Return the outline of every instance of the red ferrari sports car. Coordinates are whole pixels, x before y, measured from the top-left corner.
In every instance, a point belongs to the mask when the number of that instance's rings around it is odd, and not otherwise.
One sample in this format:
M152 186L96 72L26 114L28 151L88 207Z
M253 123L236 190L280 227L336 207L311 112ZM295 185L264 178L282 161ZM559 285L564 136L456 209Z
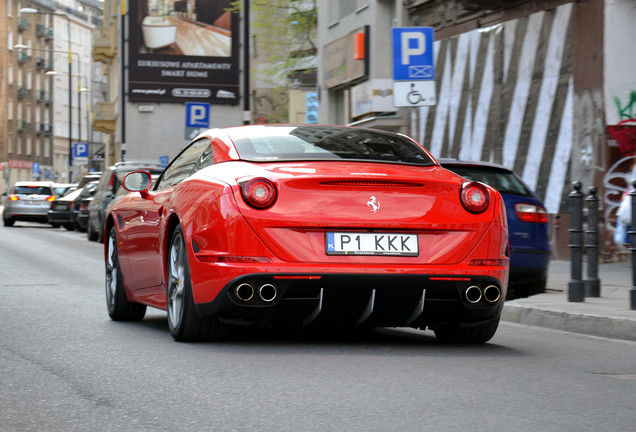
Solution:
M363 326L430 328L441 342L484 343L495 334L506 295L509 268L508 239L505 208L499 193L483 183L470 182L444 168L418 143L403 135L373 129L312 125L253 125L207 130L190 143L168 166L153 185L149 172L137 171L127 174L122 183L129 192L108 210L105 232L106 296L109 315L114 320L141 320L148 306L166 310L169 332L178 341L215 339L224 325L319 326L334 328Z

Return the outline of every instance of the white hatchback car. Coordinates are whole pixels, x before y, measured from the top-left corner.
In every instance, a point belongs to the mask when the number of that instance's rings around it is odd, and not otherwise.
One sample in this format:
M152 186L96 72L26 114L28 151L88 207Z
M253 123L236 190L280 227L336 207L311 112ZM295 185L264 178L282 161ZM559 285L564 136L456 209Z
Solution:
M31 182L23 181L21 182L16 182L6 199L4 205L3 217L4 225L9 227L14 225L15 221L30 221L48 223L48 213L51 203L55 198L52 182Z

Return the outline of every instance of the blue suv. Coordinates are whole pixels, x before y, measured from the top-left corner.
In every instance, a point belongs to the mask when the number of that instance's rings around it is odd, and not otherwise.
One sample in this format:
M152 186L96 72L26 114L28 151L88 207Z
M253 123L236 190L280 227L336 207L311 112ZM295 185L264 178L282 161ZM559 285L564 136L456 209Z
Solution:
M452 159L438 159L439 163L446 168L469 180L478 181L489 185L499 191L506 205L509 235L510 259L510 279L507 299L523 297L545 292L550 255L548 215L543 204L537 197L514 172L500 165L485 162L463 161Z

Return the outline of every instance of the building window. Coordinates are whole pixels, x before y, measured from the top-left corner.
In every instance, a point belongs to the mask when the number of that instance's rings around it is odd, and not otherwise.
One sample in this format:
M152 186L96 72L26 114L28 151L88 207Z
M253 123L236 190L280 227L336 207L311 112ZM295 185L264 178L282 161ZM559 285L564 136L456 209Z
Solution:
M11 99L9 99L7 103L7 119L9 120L13 120L13 100Z
M9 31L7 35L8 47L9 51L13 51L13 45L14 47L13 38L13 32L11 31Z
M8 134L7 141L7 150L9 154L12 154L13 152L13 138L12 134Z
M28 136L26 139L26 155L30 156L31 154L32 156L32 140L31 136Z
M354 13L356 9L356 6L357 0L341 0L339 1L340 13L340 19Z
M8 85L13 85L13 66L11 65L10 64L7 68L7 79Z

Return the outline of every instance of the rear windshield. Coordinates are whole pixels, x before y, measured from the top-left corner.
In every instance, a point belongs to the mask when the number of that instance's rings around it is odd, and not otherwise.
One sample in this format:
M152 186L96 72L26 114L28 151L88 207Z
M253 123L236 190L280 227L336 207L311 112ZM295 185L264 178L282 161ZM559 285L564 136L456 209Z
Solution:
M513 173L495 168L485 167L459 166L457 165L445 165L443 166L468 180L477 181L490 185L501 193L505 193L528 196L532 194L525 186Z
M417 144L406 137L377 130L313 126L265 126L261 127L233 128L228 132L236 146L241 159L257 162L313 160L358 160L423 165L430 165L434 164L426 152Z
M15 186L13 193L17 195L52 195L50 187L44 186Z

